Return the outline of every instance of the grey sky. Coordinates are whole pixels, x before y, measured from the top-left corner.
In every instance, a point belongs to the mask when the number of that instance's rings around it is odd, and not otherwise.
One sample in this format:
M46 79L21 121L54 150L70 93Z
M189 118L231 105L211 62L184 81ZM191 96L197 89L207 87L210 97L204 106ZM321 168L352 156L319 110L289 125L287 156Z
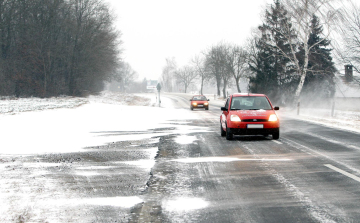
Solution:
M165 64L165 58L174 57L179 67L188 64L193 57L209 47L216 44L221 41L242 45L250 35L251 29L261 24L261 19L264 8L267 3L272 3L272 0L170 0L104 0L109 3L117 15L117 20L116 25L122 33L122 37L124 53L123 56L124 60L130 64L134 70L138 72L140 78L157 79L161 76L162 69Z

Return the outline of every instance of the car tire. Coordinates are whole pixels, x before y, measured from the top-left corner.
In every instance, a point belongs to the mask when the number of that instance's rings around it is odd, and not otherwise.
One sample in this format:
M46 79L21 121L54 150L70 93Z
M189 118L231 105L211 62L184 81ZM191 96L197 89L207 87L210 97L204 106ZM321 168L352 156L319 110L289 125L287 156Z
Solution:
M205 110L209 110L209 107L206 107Z
M228 140L232 140L233 139L233 135L228 127L226 125L226 139Z
M279 139L280 134L279 129L278 131L272 134L273 139L275 140Z
M190 107L190 110L193 110L193 107Z
M222 137L226 136L226 132L224 131L222 127L221 123L220 121L220 125L221 135Z

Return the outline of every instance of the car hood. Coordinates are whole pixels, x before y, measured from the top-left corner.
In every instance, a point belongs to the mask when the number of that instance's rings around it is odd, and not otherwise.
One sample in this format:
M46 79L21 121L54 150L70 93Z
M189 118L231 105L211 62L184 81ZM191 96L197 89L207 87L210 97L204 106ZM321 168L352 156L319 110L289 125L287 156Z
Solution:
M273 110L234 110L236 111L231 111L231 114L238 115L242 120L245 119L268 119L271 114L275 114L275 111Z

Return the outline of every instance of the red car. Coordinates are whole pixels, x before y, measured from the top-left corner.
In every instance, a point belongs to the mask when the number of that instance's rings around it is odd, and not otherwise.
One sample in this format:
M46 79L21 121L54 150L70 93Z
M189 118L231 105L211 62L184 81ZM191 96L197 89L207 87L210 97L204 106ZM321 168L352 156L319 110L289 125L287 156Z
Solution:
M275 110L279 110L279 107L273 107L268 97L263 94L238 93L231 95L228 97L224 107L221 107L222 113L220 117L220 124L221 136L226 136L226 140L231 140L234 135L262 135L266 136L270 134L272 135L273 139L279 139L280 127L279 119L275 111Z
M209 108L209 103L210 99L208 99L203 95L196 95L191 98L193 99L190 99L190 109L193 110L195 108L205 108L205 110L208 110Z

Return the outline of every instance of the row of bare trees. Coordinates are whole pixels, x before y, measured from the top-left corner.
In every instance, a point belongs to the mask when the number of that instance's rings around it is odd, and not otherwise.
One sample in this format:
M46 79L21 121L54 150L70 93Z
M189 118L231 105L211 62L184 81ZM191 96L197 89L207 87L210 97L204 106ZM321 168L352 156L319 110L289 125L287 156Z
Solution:
M166 65L163 70L161 81L163 86L166 91L172 91L175 86L179 85L183 86L186 93L190 85L196 82L200 82L200 92L202 95L205 82L215 81L217 89L217 94L221 95L221 86L223 86L222 91L223 95L226 95L226 89L231 78L234 78L238 91L241 92L239 83L241 78L245 75L248 69L247 58L247 51L239 46L232 44L228 44L221 42L193 58L189 64L179 68L177 66L174 58L166 60Z
M0 0L0 95L33 96L39 96L43 97L59 95L80 95L86 92L96 92L103 89L104 81L109 80L120 67L119 33L113 27L114 18L109 11L109 7L100 0L19 0Z
M166 66L162 75L162 82L166 89L171 91L171 86L178 84L185 86L185 92L190 84L196 82L200 87L200 93L202 93L204 82L210 80L216 87L218 95L226 96L226 89L231 85L236 86L238 92L241 92L239 82L241 78L246 78L250 81L249 88L243 90L253 92L260 92L273 94L276 99L282 101L286 97L288 101L296 102L308 91L315 89L316 95L327 98L333 97L335 90L334 76L337 71L331 52L335 49L336 61L340 64L352 64L358 72L360 65L359 59L360 47L360 23L359 4L349 1L345 4L335 0L274 0L273 4L268 6L264 16L263 23L246 43L241 45L229 44L222 42L215 45L204 51L183 68L177 68L173 58L170 66ZM338 38L332 38L334 33L338 34ZM309 94L311 98L315 94ZM174 80L171 82L163 80Z

